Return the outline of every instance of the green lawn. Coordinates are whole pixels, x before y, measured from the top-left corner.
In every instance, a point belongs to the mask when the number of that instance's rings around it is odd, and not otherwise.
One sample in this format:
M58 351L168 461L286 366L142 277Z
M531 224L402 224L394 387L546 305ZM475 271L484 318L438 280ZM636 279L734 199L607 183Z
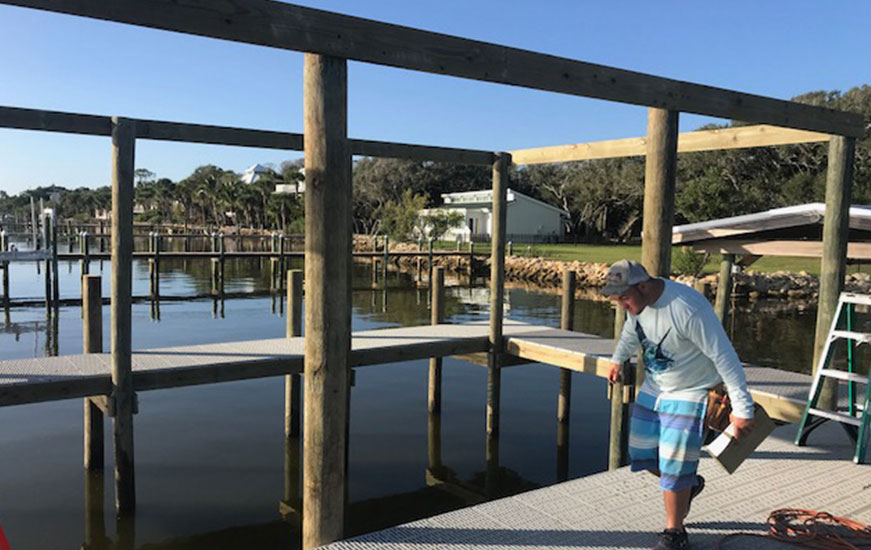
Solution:
M558 260L612 263L621 259L641 260L641 247L632 245L551 244L514 244L513 249L514 255L539 257ZM811 258L775 257L763 257L752 265L748 270L766 273L781 271L799 272L804 271L813 275L819 275L820 260ZM705 268L704 273L714 273L719 271L720 255L712 255ZM435 245L437 249L455 250L455 243L440 242ZM475 247L476 252L483 252L489 250L489 243L478 243ZM848 266L848 273L860 271L862 266ZM467 245L462 248L468 250Z

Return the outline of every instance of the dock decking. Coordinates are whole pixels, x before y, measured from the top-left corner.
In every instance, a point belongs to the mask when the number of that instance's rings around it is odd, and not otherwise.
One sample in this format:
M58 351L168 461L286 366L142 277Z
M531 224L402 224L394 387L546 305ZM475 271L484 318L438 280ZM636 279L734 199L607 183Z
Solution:
M150 390L299 373L303 368L304 338L299 337L165 348L136 351L132 354L133 383L136 391ZM109 394L111 389L109 352L0 361L0 406ZM486 322L428 325L374 330L354 333L352 341L352 366L363 366L434 357L459 356L486 352L488 344L488 326ZM538 362L605 377L613 341L588 334L510 321L505 323L504 332L508 354L517 359ZM756 400L765 407L773 417L790 422L797 420L803 408L810 383L809 376L767 368L747 367L747 377Z
M649 550L665 522L658 482L647 473L631 473L627 467L615 471L597 474L334 543L323 548L331 550L418 550L441 549L520 550L546 549ZM731 477L704 453L698 470L707 480L706 489L694 502L687 526L693 549L713 550L722 536L736 532L764 533L768 513L778 508L793 507L829 512L871 524L871 467L852 463L853 446L837 426L825 425L812 435L811 443L818 446L796 447L792 443L796 426L781 426ZM737 538L724 542L722 550L752 548L760 550L780 550L791 546L758 538Z

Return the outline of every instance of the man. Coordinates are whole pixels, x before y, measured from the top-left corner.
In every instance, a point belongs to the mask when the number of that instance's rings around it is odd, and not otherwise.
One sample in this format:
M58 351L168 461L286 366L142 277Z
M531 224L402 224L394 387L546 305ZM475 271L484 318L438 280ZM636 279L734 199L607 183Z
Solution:
M647 470L660 478L666 516L666 526L654 550L682 550L689 547L684 523L692 499L704 489L704 478L696 474L704 432L703 420L707 403L707 389L724 382L734 410L730 418L739 438L753 428L753 402L748 390L742 365L721 324L706 298L690 287L664 279L650 277L643 266L634 261L620 260L610 267L601 294L607 295L629 314L613 354L609 379L612 383L620 379L622 365L642 346L645 380L636 398L631 419L629 450L632 471Z

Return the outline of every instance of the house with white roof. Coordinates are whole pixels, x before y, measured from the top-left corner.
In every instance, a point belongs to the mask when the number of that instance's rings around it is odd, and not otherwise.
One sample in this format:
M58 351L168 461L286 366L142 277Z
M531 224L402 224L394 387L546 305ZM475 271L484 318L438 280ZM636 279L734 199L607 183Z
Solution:
M506 239L513 242L559 242L564 236L569 212L508 188L506 206ZM485 241L490 239L492 234L492 190L449 193L442 194L443 206L421 211L421 215L449 211L460 212L463 216L463 223L458 227L452 228L441 238L447 240L459 240L466 242L472 240Z

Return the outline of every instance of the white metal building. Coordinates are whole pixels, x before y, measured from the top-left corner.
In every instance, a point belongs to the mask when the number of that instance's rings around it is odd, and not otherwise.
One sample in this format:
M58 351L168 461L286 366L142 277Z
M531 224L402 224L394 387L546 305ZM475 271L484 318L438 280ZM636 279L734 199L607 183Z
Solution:
M565 235L565 224L569 217L568 212L508 188L507 192L506 239L515 242L543 242L560 240ZM421 211L422 214L451 210L461 212L464 219L462 226L450 229L442 238L446 240L489 240L492 234L492 190L477 191L442 194L443 206Z

